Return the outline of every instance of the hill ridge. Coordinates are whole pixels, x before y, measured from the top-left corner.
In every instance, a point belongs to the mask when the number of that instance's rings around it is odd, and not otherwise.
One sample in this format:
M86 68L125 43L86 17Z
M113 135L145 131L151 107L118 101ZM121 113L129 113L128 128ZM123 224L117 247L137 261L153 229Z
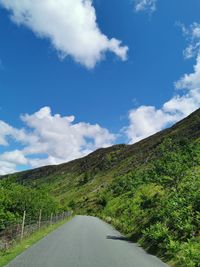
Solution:
M185 136L185 137L190 139L200 137L200 108L192 113L187 117L178 122L172 126L154 134L148 137L133 144L118 144L105 148L100 148L83 157L64 163L56 165L48 165L16 173L20 174L25 177L33 172L36 176L38 172L39 174L43 170L48 173L52 171L56 171L60 168L61 169L68 169L68 167L72 166L72 170L74 164L81 162L86 162L92 157L101 155L119 150L123 152L126 150L130 151L130 153L134 153L137 148L141 145L143 149L149 149L158 145L159 145L167 134L171 138L180 136L184 135L180 133L180 127ZM7 177L8 175L4 176L1 176L1 178Z

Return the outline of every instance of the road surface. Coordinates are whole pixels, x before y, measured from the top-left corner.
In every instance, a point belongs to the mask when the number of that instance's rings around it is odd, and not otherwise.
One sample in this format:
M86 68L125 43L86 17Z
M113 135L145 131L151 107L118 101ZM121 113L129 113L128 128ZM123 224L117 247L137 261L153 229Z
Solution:
M109 225L97 218L88 216L76 216L70 221L37 243L20 255L13 261L6 266L9 267L166 267L167 265L162 262L157 258L148 254L137 245L129 242L124 238L115 230Z

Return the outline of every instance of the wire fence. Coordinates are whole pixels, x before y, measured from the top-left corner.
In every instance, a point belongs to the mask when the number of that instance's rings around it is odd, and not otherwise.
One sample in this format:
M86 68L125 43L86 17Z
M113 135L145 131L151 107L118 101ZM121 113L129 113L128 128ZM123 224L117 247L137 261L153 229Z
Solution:
M45 217L43 218L42 214L42 210L40 210L38 219L36 220L30 220L26 219L26 211L24 211L22 222L18 224L8 226L7 228L1 231L0 232L0 251L4 251L9 249L9 248L23 240L23 239L28 237L42 228L50 226L67 218L71 216L72 212L70 211L59 214L54 215L52 214L48 217L50 218Z

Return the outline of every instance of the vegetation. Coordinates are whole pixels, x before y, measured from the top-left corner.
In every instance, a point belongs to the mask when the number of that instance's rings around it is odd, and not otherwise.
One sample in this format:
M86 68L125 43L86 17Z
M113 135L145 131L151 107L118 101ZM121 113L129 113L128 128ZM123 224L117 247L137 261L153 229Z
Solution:
M158 255L162 258L177 264L177 266L200 267L200 257L200 109L187 118L170 128L133 145L119 145L104 149L100 149L84 158L57 166L49 166L8 176L4 177L0 183L0 189L4 196L5 200L0 200L0 213L4 221L11 221L21 216L25 204L30 206L31 216L35 213L35 210L47 203L47 212L64 207L69 207L80 214L89 214L96 215L111 223L132 239L139 242L149 251ZM29 192L31 192L33 201L30 201ZM46 193L50 192L51 197ZM23 198L28 199L23 202Z
M7 179L0 180L0 230L4 229L8 226L12 224L21 223L22 217L25 210L27 215L26 220L27 223L33 220L38 219L39 211L42 210L43 218L49 217L51 213L55 213L59 212L62 208L56 199L49 195L48 190L44 187L39 189L35 189L24 186L16 183L11 180Z
M138 241L152 253L156 253L163 258L164 254L166 259L173 259L180 263L180 266L200 266L200 238L199 234L200 226L200 139L191 144L188 140L181 141L175 144L171 139L166 139L158 148L156 152L160 157L148 165L142 166L137 170L127 175L117 178L104 193L106 197L106 204L100 213L103 218L113 223L114 225L132 238Z

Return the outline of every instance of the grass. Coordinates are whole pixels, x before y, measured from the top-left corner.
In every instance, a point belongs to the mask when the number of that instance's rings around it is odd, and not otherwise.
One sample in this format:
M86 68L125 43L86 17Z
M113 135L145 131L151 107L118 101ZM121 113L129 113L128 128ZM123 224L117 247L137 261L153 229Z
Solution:
M20 254L37 242L42 239L46 236L51 232L58 228L64 224L72 218L70 217L68 217L68 218L64 220L53 225L42 228L38 231L34 233L30 236L26 238L21 242L18 243L9 249L0 253L0 267L3 267L15 258Z

